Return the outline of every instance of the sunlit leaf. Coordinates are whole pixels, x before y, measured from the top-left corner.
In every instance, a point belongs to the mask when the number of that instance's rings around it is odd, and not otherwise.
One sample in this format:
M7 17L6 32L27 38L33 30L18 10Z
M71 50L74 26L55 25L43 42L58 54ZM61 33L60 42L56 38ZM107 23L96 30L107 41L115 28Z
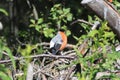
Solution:
M70 21L72 20L72 14L68 13L70 14L67 14L67 20Z
M89 32L88 36L91 37L96 37L94 36L99 33L98 32L97 30L93 30Z
M71 35L71 31L69 30L67 30L66 33L67 36Z
M8 12L4 9L0 8L0 12L4 13L7 17L8 16Z
M63 12L67 13L66 14L70 12L70 8L66 8L68 9L63 8Z
M54 35L53 34L54 30L52 29L44 28L43 34L44 32L45 37L53 37Z
M31 19L30 22L33 24L35 24L35 20Z
M93 22L93 20L91 16L89 14L88 16L88 22Z
M39 33L41 29L41 26L37 25L36 24L35 28Z
M55 4L54 7L57 8L61 6L61 4Z
M43 22L43 18L39 18L37 24L41 24Z
M108 38L112 38L113 39L115 35L114 36L113 32L104 32L106 33L102 36L107 39Z

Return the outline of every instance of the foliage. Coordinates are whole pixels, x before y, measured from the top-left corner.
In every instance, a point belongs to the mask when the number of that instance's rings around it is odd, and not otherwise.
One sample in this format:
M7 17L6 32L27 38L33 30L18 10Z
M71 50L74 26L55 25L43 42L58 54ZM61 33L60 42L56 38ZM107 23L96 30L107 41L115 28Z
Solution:
M64 23L67 23L67 21L71 21L72 19L72 14L70 12L70 8L64 8L63 6L63 9L61 4L56 4L52 7L54 8L51 8L51 9L50 13L51 11L50 15L52 16L51 19L56 22L57 26L60 27L63 20Z
M44 35L47 39L48 37L52 38L54 36L54 32L57 30L53 30L56 28L52 27L55 26L57 26L59 31L60 27L61 28L65 30L66 30L66 34L68 35L72 34L70 32L70 30L68 30L66 25L68 21L71 21L72 19L72 14L70 12L70 8L64 8L63 6L63 9L61 4L56 4L51 8L49 18L48 16L48 21L50 21L54 22L54 24L54 25L53 24L53 23L44 21L44 18L39 18L37 21L36 23L36 21L32 19L30 20L31 22L30 27L34 27L36 30L42 34L44 34ZM63 23L65 24L62 24Z
M36 30L42 34L44 34L45 37L53 37L53 34L54 30L50 28L49 27L49 23L43 23L43 18L41 18L37 20L39 21L35 22L35 20L31 19L31 23L33 23L29 26L31 27L35 27Z
M2 54L3 51L7 52L12 61L14 69L15 69L15 63L13 59L13 57L10 50L4 43L5 43L5 39L2 37L0 37L0 58L1 60L3 55ZM0 64L0 79L5 80L11 80L9 76L10 72L8 67L7 69L6 66L2 64Z
M120 9L120 5L118 1L119 0L114 0L113 2L115 6L113 7L120 12L119 7Z
M82 23L81 25L83 26L88 34L85 34L80 37L81 38L74 37L78 40L78 44L76 45L82 44L82 42L86 39L90 39L87 41L89 41L88 43L90 50L94 51L90 54L88 52L88 57L87 55L84 59L82 56L80 52L76 50L78 57L79 55L79 60L77 60L77 64L81 64L81 68L82 70L81 74L77 74L77 75L79 79L80 80L94 80L95 78L95 74L96 76L97 72L113 70L117 69L112 65L114 64L116 60L120 58L119 53L114 50L114 47L112 47L112 53L107 53L107 48L109 48L109 46L114 46L115 40L115 36L113 32L111 30L107 25L107 23L105 20L103 23L102 21L101 27L97 30L98 29L90 31L92 30L86 28L89 27L89 26ZM113 79L117 78L116 79L119 77L111 76L112 75L114 74L112 74L109 76L106 77L108 78ZM95 65L95 61L98 59L98 62L100 58L100 62L96 64ZM91 20L92 22L92 17L91 19L89 15L90 22ZM103 51L99 51L99 48L103 49L101 50ZM92 39L92 44L90 44L91 42Z

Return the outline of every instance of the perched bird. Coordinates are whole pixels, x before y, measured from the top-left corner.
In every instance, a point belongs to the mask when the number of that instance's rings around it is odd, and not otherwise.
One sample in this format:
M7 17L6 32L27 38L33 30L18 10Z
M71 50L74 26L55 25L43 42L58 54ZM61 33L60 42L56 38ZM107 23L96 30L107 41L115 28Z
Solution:
M50 42L50 52L55 55L57 52L62 50L66 47L67 43L67 37L63 29L60 29L55 37L52 38Z

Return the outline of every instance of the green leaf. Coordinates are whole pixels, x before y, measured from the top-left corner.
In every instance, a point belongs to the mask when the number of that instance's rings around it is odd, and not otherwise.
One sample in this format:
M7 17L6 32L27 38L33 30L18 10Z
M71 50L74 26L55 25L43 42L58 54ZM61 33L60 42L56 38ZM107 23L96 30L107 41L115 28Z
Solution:
M35 24L35 20L31 19L30 22L33 24Z
M57 14L55 13L51 16L53 16L53 20L57 20L59 18L55 15Z
M43 32L45 36L45 37L49 38L48 37L52 38L54 35L53 34L54 30L52 29L46 28L45 27Z
M57 8L61 6L61 4L55 4L53 7Z
M0 65L0 71L5 72L9 71L6 69L5 65L1 64Z
M7 17L8 16L8 12L4 9L0 8L0 12L4 13Z
M59 14L63 14L63 11L61 10L57 10L57 11Z
M95 35L99 33L98 32L97 30L94 30L90 31L91 32L87 35L90 37L95 37Z
M25 56L23 57L28 56L29 56L34 46L30 44L26 44L26 48L25 49L21 49L20 47L19 51L21 52L22 56Z
M0 79L5 80L11 80L9 76L2 72L0 72Z
M88 16L88 22L93 22L93 20L91 16L89 14Z
M90 27L86 24L82 23L80 25L83 27L86 32L89 32L90 31Z
M70 8L65 8L67 9L63 8L63 12L66 14L68 14L70 12Z
M114 39L115 36L113 32L105 32L103 36L105 39L109 38Z
M104 30L105 29L109 29L107 25L108 23L109 22L106 21L102 22L102 27L100 29Z
M37 24L39 24L43 23L43 18L39 18Z
M66 33L67 36L71 35L71 31L69 30L67 30Z
M39 26L40 25L36 25L35 28L39 33L41 29L41 25Z
M30 27L35 27L35 25L34 24L30 24Z
M15 61L11 51L8 47L4 46L3 50L5 50L8 54L12 62L14 69L16 68L15 63Z
M67 19L68 21L72 21L72 14L70 13L68 14L67 15Z

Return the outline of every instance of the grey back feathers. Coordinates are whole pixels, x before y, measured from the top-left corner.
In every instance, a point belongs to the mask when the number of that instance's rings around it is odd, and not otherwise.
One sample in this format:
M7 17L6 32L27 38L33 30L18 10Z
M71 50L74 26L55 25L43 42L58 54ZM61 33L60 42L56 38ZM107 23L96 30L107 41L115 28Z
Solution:
M50 41L50 48L54 47L55 44L62 44L62 38L59 32L58 32L56 36Z
M59 50L60 47L63 41L62 42L62 37L59 32L58 32L56 36L52 38L52 40L50 42L50 52L55 55Z

